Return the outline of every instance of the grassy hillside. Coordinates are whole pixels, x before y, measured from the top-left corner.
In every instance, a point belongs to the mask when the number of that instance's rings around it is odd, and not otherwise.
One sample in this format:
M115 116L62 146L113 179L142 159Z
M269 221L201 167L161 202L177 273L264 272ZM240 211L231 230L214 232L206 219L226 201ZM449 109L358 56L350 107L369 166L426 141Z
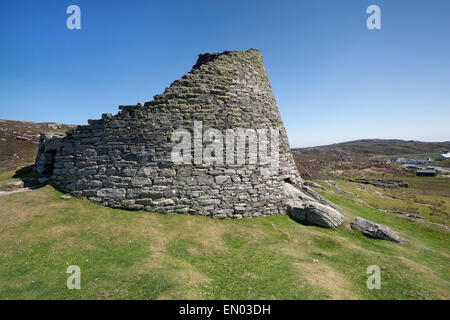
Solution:
M0 197L0 299L170 299L174 298L209 299L450 299L450 245L447 231L442 227L410 220L398 215L371 208L369 200L361 202L347 193L339 193L331 187L321 193L347 210L345 214L347 220L360 216L390 227L410 242L406 245L370 239L344 225L334 230L298 224L285 215L253 219L231 220L215 220L205 217L181 215L161 215L140 211L127 211L100 206L85 200L62 200L60 192L49 185L37 190ZM77 264L81 269L81 290L67 290L66 285L66 267ZM375 264L381 267L381 290L366 289L367 267ZM2 174L1 183L11 180L12 172ZM352 187L347 181L341 188Z

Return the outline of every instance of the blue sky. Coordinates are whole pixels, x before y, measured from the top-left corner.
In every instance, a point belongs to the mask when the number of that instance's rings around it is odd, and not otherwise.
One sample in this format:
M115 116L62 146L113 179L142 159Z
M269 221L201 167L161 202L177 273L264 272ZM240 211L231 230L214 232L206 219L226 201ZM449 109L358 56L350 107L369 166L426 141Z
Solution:
M314 0L302 1L229 0L225 1L93 1L39 1L0 0L0 119L43 121L83 124L90 118L99 118L102 113L116 113L118 105L149 101L173 81L190 70L199 53L258 48L262 52L277 101L292 147L312 146L365 138L395 138L434 141L450 140L450 1L359 0L325 1ZM66 7L76 3L81 9L81 30L68 30L66 26ZM381 7L381 30L368 30L366 26L366 9L371 3Z

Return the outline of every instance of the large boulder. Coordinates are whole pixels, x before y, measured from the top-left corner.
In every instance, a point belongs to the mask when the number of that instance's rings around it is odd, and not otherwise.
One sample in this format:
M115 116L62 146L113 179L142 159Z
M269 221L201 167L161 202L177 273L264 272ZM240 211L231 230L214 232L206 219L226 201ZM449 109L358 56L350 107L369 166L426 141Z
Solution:
M334 228L342 224L346 219L335 209L330 206L325 202L320 202L316 199L322 199L314 196L314 194L307 194L304 189L300 189L289 183L285 183L284 187L285 193L288 199L286 202L287 210L288 214L295 220L301 223L315 225L327 228Z
M371 238L392 241L397 243L404 244L408 242L401 238L393 231L387 227L373 222L359 217L357 217L354 221L350 223L351 227L359 230L366 236Z
M331 207L317 202L313 202L307 201L305 208L306 222L323 227L329 228L333 228L337 227L342 224L345 220L342 214L337 211Z
M313 225L315 225L326 228L335 228L342 224L346 219L338 212L334 209L328 206L318 203L319 202L307 201L305 202L297 200L287 200L287 206L288 212L291 217L298 222Z

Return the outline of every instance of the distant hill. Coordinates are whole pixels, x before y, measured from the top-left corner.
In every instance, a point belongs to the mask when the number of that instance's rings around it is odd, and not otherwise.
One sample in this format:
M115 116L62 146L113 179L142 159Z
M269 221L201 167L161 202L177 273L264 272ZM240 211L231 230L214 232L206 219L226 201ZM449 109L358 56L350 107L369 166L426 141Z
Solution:
M304 148L293 148L291 152L298 154L315 154L319 153L324 154L356 156L369 156L386 155L386 156L414 154L435 154L440 152L443 150L450 150L450 141L440 142L424 142L411 140L387 139L361 139L363 140L358 140L328 145Z
M39 142L39 137L41 132L47 132L56 133L65 132L75 126L51 122L39 123L24 121L0 120L0 171L14 170L22 166L33 164L36 154Z

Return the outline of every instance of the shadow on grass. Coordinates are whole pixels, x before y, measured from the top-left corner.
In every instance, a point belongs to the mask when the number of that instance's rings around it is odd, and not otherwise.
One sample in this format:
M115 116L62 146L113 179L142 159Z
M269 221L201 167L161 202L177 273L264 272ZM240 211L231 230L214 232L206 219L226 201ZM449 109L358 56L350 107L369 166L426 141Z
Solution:
M36 173L33 170L33 165L29 165L29 166L24 167L17 170L13 176L13 178L20 179L23 183L23 187L26 188L33 189L37 189L45 186L50 183L50 179L42 177L41 177Z

